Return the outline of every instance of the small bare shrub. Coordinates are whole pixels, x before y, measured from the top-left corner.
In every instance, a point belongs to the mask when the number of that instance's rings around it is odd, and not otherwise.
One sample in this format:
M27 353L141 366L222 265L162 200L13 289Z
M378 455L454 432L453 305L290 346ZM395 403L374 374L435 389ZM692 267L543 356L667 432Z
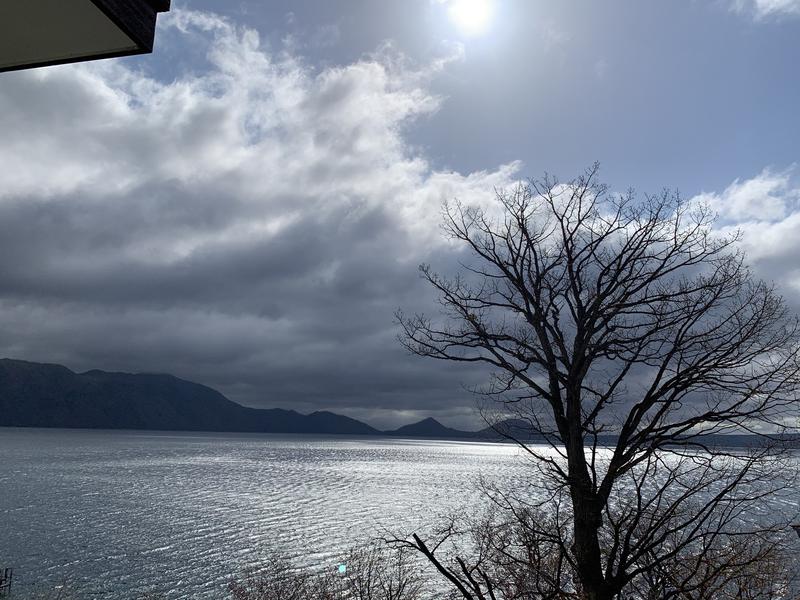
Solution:
M344 557L345 573L340 573L336 570L315 571L308 569L298 569L285 559L278 556L269 557L262 567L256 570L250 570L230 582L229 589L233 600L378 600L417 600L421 598L421 581L411 561L408 549L371 545L352 550Z

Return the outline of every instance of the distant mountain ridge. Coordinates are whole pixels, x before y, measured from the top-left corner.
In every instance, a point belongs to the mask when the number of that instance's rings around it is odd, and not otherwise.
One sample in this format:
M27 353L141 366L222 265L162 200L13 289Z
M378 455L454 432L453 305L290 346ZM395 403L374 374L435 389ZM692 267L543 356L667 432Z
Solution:
M516 437L524 437L517 422L512 420L478 431L463 431L447 427L430 417L389 431L382 431L355 419L326 411L319 411L304 415L293 410L249 408L236 403L210 387L165 374L108 372L95 369L78 374L61 365L31 362L11 359L0 359L0 426L27 427L167 430L370 435L447 439L500 439L498 431L513 430Z
M508 437L536 441L527 422L519 419L508 419L478 431L462 431L444 426L435 419L429 418L388 431L382 431L358 420L326 411L318 411L305 415L293 410L249 408L236 403L210 387L165 374L138 374L107 372L98 370L76 373L63 366L0 358L0 427L32 427L159 430L226 432L376 435L416 438L498 440ZM747 446L760 443L760 438L746 435L728 435L707 437L709 443L736 446ZM800 436L790 435L784 438L800 446ZM603 436L602 443L615 444L615 436Z
M478 436L481 432L468 432L446 427L434 418L427 418L418 422L406 425L394 430L384 431L386 435L406 437L427 437L444 439L453 438L470 438Z
M248 408L231 401L212 388L164 374L143 374L113 373L96 370L78 374L61 365L36 363L10 359L0 359L0 426L211 431L379 435L380 431L358 420L322 410L305 416L293 410Z

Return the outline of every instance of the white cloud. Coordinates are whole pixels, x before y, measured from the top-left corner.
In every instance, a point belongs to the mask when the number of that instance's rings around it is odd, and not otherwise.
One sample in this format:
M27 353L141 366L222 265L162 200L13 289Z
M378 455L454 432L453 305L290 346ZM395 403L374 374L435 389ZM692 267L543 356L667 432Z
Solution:
M797 188L792 186L793 167L780 172L775 172L767 168L753 178L744 180L737 179L722 192L704 194L697 198L707 201L718 213L724 222L763 221L780 221L796 208L800 195Z
M725 234L738 230L741 234L741 245L756 275L780 286L788 301L796 310L800 310L800 265L797 259L800 254L800 185L794 177L795 168L791 167L782 171L774 171L768 167L750 179L736 180L720 193L703 193L692 200L707 202L721 215L717 228L720 233Z
M136 188L167 183L207 195L213 190L251 205L243 220L232 214L229 225L238 236L242 227L259 235L298 211L315 211L394 204L397 214L407 214L407 226L417 226L417 212L435 208L443 193L462 194L492 190L510 170L466 176L433 172L424 157L411 152L402 133L406 123L437 111L442 101L424 89L431 72L411 68L386 52L343 67L332 67L315 74L293 55L271 55L262 49L255 31L239 29L209 14L181 11L174 14L172 26L187 34L201 30L215 35L209 51L210 70L169 82L154 80L117 62L52 69L8 76L1 100L4 137L0 150L0 198L15 200L27 196L55 199L74 194L108 203L129 201ZM218 226L206 233L219 240ZM287 202L285 198L301 196L304 202Z
M600 80L605 79L608 71L609 65L607 59L602 58L595 61L593 70L596 78Z
M752 15L757 20L762 20L772 18L777 18L800 15L800 0L733 0L731 4L733 10L739 13Z

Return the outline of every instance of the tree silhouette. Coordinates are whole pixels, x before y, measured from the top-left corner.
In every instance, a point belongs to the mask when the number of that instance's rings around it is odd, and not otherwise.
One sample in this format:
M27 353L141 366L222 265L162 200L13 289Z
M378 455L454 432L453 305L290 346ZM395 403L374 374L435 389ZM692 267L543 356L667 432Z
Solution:
M532 501L529 494L493 494L494 501L511 512L525 510L528 517L510 519L533 539L558 549L559 557L546 559L573 574L572 580L556 573L552 589L565 596L521 595L517 598L576 597L604 600L626 593L646 597L723 597L750 565L776 555L778 519L752 518L765 497L780 488L787 473L779 441L797 417L798 362L798 323L772 285L753 277L736 245L739 235L719 236L711 229L715 217L708 207L690 203L669 192L639 200L633 192L615 196L597 182L598 165L566 184L548 176L497 194L496 211L455 204L444 206L446 234L467 247L472 258L455 277L444 277L423 264L421 274L438 291L444 319L398 313L402 343L414 354L443 360L489 364L493 369L492 382L482 393L494 401L484 406L484 414L500 435L513 439L537 462L537 483L547 492L546 501ZM432 549L454 534L451 528L430 546L418 535L411 543L441 570L461 579L455 587L464 598L512 598L480 563L446 566ZM765 441L745 451L726 449L722 434L755 433ZM501 426L503 418L526 423L527 435ZM561 507L552 523L554 503Z

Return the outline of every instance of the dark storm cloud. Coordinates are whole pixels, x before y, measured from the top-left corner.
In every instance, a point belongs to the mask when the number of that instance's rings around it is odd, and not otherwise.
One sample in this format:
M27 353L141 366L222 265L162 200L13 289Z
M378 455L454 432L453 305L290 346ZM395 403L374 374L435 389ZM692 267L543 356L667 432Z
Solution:
M170 82L155 81L118 63L57 68L5 77L0 93L4 136L0 151L0 274L2 355L63 363L73 368L165 371L216 386L234 399L255 405L337 410L385 424L429 413L468 420L472 403L460 382L477 382L479 375L408 357L395 340L394 309L430 307L431 296L417 276L417 263L439 256L442 264L453 263L453 253L437 231L440 202L455 196L480 202L511 181L517 165L466 175L432 171L424 158L412 151L402 135L406 123L436 111L440 101L425 90L426 81L442 66L412 69L389 55L315 73L287 54L276 57L260 49L256 34L204 14L177 12L165 34L179 41L182 36L205 36L209 49L209 70Z
M441 235L438 225L442 201L456 197L468 203L485 203L517 177L518 163L467 174L436 170L406 138L407 125L433 115L442 104L428 86L451 57L417 68L387 49L348 65L314 70L288 52L268 52L260 46L257 34L201 12L173 11L159 35L162 47L178 55L187 47L208 49L206 70L186 71L174 80L160 81L117 61L2 75L0 94L0 355L61 363L73 368L169 372L216 387L233 399L253 405L335 410L388 426L432 414L460 427L471 425L473 400L461 384L477 385L486 374L467 368L409 357L395 341L394 309L435 311L434 296L418 277L417 264L427 261L443 272L455 271L460 255ZM768 171L710 198L724 206L737 208L730 222L747 221L748 230L786 243L758 244L760 262L777 274L792 259L788 250L800 237L792 206L798 195L787 174L771 188L770 222L757 221L748 206L774 175Z

